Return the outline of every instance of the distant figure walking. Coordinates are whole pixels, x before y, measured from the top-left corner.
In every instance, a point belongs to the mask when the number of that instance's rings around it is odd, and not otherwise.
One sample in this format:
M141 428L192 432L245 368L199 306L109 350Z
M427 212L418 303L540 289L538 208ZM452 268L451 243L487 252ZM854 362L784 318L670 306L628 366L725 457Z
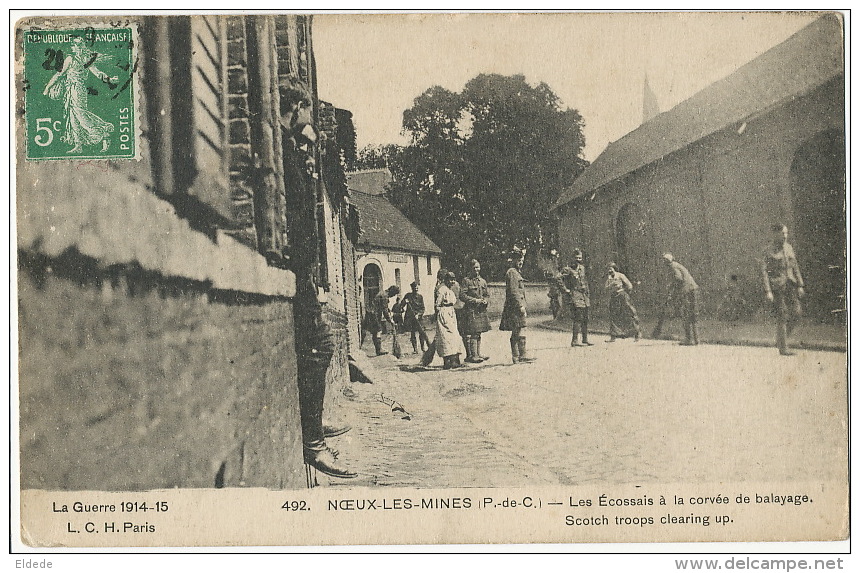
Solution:
M506 288L506 298L499 328L504 331L511 331L510 344L512 355L512 360L514 364L534 361L534 358L527 355L526 346L526 336L522 334L526 327L526 320L527 316L524 280L520 272L524 261L523 253L515 250L508 262L510 266L505 276Z
M667 297L667 306L673 302L681 305L682 316L684 324L685 340L679 344L686 346L699 345L698 328L698 317L700 301L699 287L686 267L676 261L671 253L663 253L663 259L671 274L669 290ZM662 319L655 330L655 338L659 336L659 332L662 326Z
M481 264L473 258L470 262L470 273L461 281L460 300L465 304L461 314L464 320L459 325L465 339L466 350L467 354L466 362L477 363L485 361L489 357L481 355L481 342L482 334L490 330L490 324L487 312L490 296L488 285L485 279L480 276Z
M460 361L460 355L466 353L458 328L456 313L454 306L457 301L457 296L452 289L456 282L454 273L448 272L443 282L437 290L435 305L437 316L435 345L437 354L443 358L443 369L458 368L464 366Z
M791 357L794 353L789 349L788 340L802 314L800 299L804 296L804 284L793 247L787 242L788 230L784 224L778 223L771 227L772 242L765 250L761 266L765 296L772 306L777 321L776 344L781 355Z
M609 295L610 335L608 342L613 342L619 337L623 338L632 335L637 342L641 335L640 323L637 312L631 301L630 294L634 286L625 275L617 270L617 265L613 262L608 264L608 271L605 289Z

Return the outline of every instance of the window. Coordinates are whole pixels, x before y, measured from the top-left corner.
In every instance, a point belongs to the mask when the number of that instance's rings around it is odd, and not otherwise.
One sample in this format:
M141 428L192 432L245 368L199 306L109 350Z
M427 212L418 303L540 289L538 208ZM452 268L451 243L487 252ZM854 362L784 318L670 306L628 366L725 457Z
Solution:
M398 288L402 291L401 286L401 271L399 268L395 268L395 283Z
M432 271L432 258L431 256L427 256L426 260L427 266L427 275L432 276L433 272Z
M417 255L413 255L413 270L414 280L416 283L420 283L419 258Z

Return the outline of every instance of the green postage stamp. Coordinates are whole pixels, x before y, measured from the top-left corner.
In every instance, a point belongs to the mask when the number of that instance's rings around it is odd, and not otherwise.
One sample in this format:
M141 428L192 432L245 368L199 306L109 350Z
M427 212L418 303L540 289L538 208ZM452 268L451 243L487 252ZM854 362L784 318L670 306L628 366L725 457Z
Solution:
M30 29L23 32L23 87L25 95L26 154L27 160L94 159L137 159L139 155L137 134L139 130L136 102L137 39L135 26L116 27L104 25L100 27L83 27L67 29Z

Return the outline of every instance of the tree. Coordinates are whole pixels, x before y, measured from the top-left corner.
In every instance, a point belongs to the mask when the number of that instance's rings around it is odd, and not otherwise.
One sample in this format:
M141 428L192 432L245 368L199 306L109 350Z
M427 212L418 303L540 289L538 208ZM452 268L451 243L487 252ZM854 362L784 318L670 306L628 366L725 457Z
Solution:
M389 190L389 199L444 250L446 266L461 270L467 257L479 257L490 276L500 276L504 272L506 253L516 247L535 253L557 248L557 230L550 208L564 188L570 185L588 163L581 157L584 144L582 117L576 110L565 108L546 83L530 86L522 75L507 76L482 74L468 82L460 94L436 86L429 89L415 99L412 107L403 113L403 129L410 137L410 144L404 147L388 146L365 156L386 164L395 176Z

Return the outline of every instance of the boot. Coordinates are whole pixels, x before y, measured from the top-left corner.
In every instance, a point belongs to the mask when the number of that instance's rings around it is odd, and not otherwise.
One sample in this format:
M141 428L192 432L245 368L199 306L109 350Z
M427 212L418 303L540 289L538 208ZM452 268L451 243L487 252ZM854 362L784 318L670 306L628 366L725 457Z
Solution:
M582 345L587 346L593 346L593 344L589 342L588 341L588 332L587 323L583 323L582 326Z
M698 345L699 341L698 326L696 322L694 322L691 327L692 339L694 345Z
M461 363L460 356L460 354L456 354L451 357L451 368L455 368L453 369L465 367L466 365Z
M476 356L481 362L485 361L489 359L489 357L481 354L481 339L480 334L476 339L475 343L476 345Z
M319 471L332 477L345 478L354 478L358 475L344 466L340 465L332 451L323 444L321 450L316 447L312 448L305 448L304 453L304 459L305 463L315 468Z
M466 359L465 357L466 362L472 362L474 354L473 353L472 341L471 337L464 337L463 340L464 346L466 353Z
M336 424L328 425L330 424L323 424L323 428L324 436L327 438L339 436L348 432L352 429L351 425L347 424L336 425Z
M388 354L387 352L382 350L382 342L381 338L373 338L373 341L377 357L378 356Z
M794 356L793 352L789 350L787 339L787 325L785 320L778 319L777 324L777 346L781 355L786 356Z
M513 338L510 340L510 344L512 356L512 361L515 365L520 361L520 357L519 350L518 340Z
M684 326L685 336L685 341L679 344L685 346L694 346L693 339L693 328L690 322L685 322Z
M527 356L526 351L526 337L520 336L518 342L518 346L520 357L520 362L531 362L535 361L535 358Z
M571 344L572 347L580 345L577 343L577 339L579 332L579 324L575 322L574 322L573 326Z
M468 345L466 346L467 354L465 361L471 363L478 363L482 362L482 361L478 354L477 349L477 341L475 337L470 337L468 341Z

